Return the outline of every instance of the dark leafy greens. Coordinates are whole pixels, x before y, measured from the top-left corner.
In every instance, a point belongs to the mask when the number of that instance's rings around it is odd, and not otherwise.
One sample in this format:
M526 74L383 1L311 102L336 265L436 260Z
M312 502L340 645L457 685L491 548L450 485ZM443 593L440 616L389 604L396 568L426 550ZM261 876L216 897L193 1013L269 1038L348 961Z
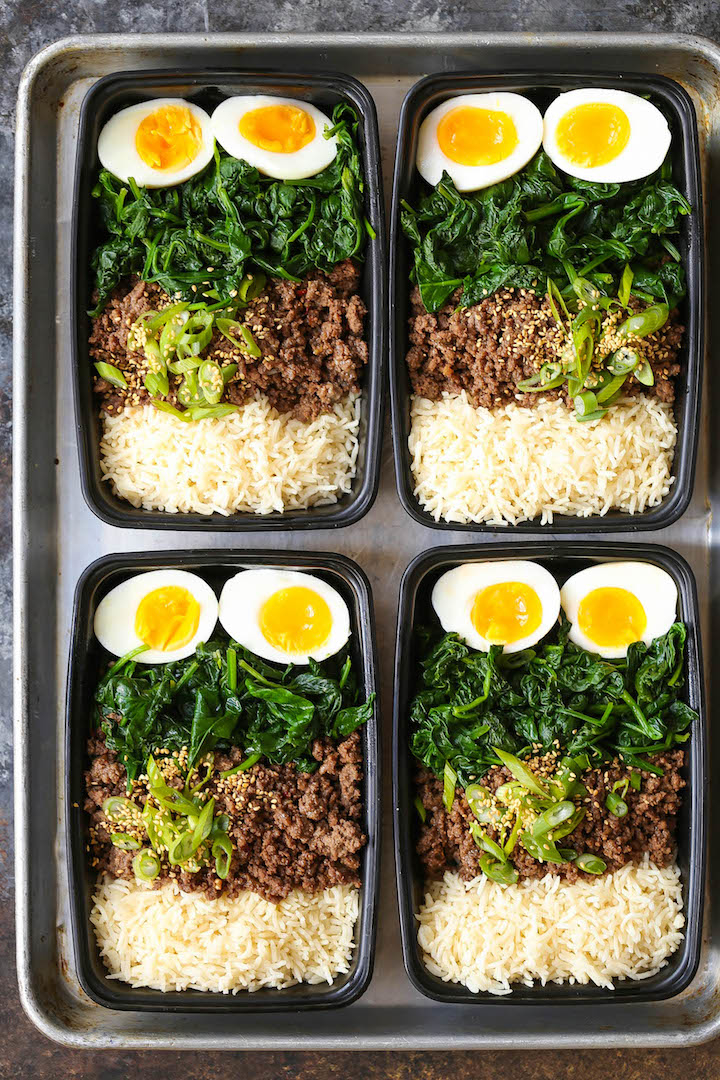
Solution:
M493 747L521 757L537 745L544 750L557 749L556 739L564 755L586 758L591 768L618 756L629 765L660 773L651 756L686 741L697 714L679 698L683 675L686 628L679 622L647 648L642 642L630 646L626 661L606 661L569 643L567 620L538 649L504 655L499 645L486 654L473 651L454 634L419 631L420 688L411 705L411 747L414 755L440 778L448 761L464 788L500 762Z
M420 198L415 209L405 202L400 222L413 247L413 276L428 312L438 310L459 286L463 286L461 306L471 306L501 287L540 287L544 293L548 277L560 283L564 295L570 296L572 280L577 276L588 279L603 295L615 295L626 264L633 272L633 295L649 302L661 300L672 308L685 293L685 272L673 237L677 234L681 217L692 212L688 202L672 182L669 158L657 173L638 181L621 184L598 184L580 180L558 172L546 154L541 150L524 170L500 184L470 194L459 194L448 175Z
M363 702L349 656L334 657L321 664L311 660L308 667L277 669L235 643L212 641L198 647L194 656L179 662L155 666L138 665L131 656L113 666L99 684L95 696L98 722L105 734L107 747L116 751L130 782L145 770L149 756L159 747L173 752L188 747L189 768L215 747L242 746L247 756L260 755L278 764L295 763L300 770L310 772L318 766L311 752L312 741L321 736L345 738L371 718L375 694Z
M313 268L327 271L343 259L361 257L371 227L363 217L363 172L357 142L358 118L352 107L342 102L333 109L331 134L338 138L338 152L332 164L315 176L297 181L278 181L262 176L257 169L217 148L213 160L205 169L178 187L159 189L140 188L132 179L127 184L103 169L92 192L97 201L103 240L92 255L92 269L98 301L92 314L99 314L113 289L127 274L136 273L145 281L156 282L170 295L186 301L201 300L228 302L238 291L245 273L257 271L296 281Z

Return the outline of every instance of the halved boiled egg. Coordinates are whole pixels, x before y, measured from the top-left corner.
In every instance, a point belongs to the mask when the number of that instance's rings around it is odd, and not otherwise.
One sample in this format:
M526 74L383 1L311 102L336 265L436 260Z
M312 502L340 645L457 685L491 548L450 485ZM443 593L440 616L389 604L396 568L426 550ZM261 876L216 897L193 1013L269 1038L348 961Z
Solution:
M158 570L135 575L114 588L102 599L96 610L94 622L94 632L99 641L109 652L121 656L143 645L150 647L135 658L140 663L155 664L181 660L192 654L198 644L211 638L217 621L218 601L211 587L197 575L181 570Z
M331 164L337 153L337 137L325 138L324 131L333 127L332 122L324 113L309 103L289 98L257 95L228 98L217 107L212 116L212 128L215 138L229 154L248 163L270 177L285 180L300 179L315 175Z
M301 572L264 568L241 571L225 584L220 596L219 613L220 622L228 634L238 643L264 659L282 663L307 664L310 658L321 661L339 651L350 637L350 617L346 603L334 588L318 577Z
M528 561L510 561L463 563L440 576L433 589L432 604L445 631L457 633L471 648L486 652L494 645L503 645L506 653L516 652L534 645L546 635L558 619L560 607L560 592L554 577L539 564Z
M449 174L458 191L472 191L487 187L509 177L524 167L538 150L542 139L543 122L539 109L528 99L515 93L485 93L465 95L450 99L430 112L420 126L416 160L418 171L430 185L438 184L444 171Z
M631 643L642 641L648 646L655 638L666 634L676 619L677 587L667 572L653 564L638 562L610 562L589 567L568 578L561 590L561 604L571 625L569 639L580 647L604 658L624 658Z
M190 178L206 166L213 157L214 145L209 115L199 107L183 99L165 98L141 103L124 109L114 115L102 128L98 141L98 156L103 167L125 182L133 178L138 185L150 188L174 186Z
M632 181L649 175L661 167L670 146L671 133L667 122L658 108L647 100L625 91L587 88L561 94L549 106L544 116L543 147L556 167L574 177L600 183L612 183Z

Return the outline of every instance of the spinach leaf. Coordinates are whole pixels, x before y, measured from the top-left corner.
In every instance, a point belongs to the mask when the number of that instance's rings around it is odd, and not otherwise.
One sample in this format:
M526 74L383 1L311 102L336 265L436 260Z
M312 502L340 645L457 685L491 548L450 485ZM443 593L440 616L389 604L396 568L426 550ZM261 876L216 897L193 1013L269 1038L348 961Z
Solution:
M688 202L671 181L669 161L650 177L624 184L598 184L569 177L557 171L542 149L524 170L507 180L477 192L458 193L447 173L433 189L426 186L415 207L404 204L400 223L413 248L413 277L427 311L437 311L462 284L461 306L472 306L501 287L545 288L546 279L568 280L569 272L590 279L608 295L615 295L626 264L633 268L633 287L642 298L659 297L674 307L685 294L685 273L673 238L678 233L680 219L692 211Z
M319 737L346 738L372 717L375 695L362 702L351 662L345 652L322 663L311 661L307 668L271 666L235 642L212 641L197 647L194 657L164 665L141 667L131 659L117 665L98 684L95 696L97 722L105 733L107 747L117 752L131 782L144 770L148 756L161 748L176 752L186 745L190 767L213 748L240 745L247 754L257 753L278 764L294 763L302 771L311 771L318 766L312 754L312 742Z
M416 636L418 655L418 688L410 707L410 744L413 754L439 778L449 761L464 786L477 780L498 761L493 746L520 755L534 748L544 751L559 749L572 756L587 754L593 767L620 754L630 765L685 741L697 714L679 698L684 663L685 627L680 622L646 648L641 642L629 648L627 660L609 661L582 650L568 641L569 624L565 618L544 643L524 653L504 655L497 645L486 654L473 652L458 636L420 628Z

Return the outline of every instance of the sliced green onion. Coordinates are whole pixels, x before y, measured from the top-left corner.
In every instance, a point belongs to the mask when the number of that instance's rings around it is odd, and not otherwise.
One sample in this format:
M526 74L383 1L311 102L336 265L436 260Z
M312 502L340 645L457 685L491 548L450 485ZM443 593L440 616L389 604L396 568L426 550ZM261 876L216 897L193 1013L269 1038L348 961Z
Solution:
M627 375L615 375L607 381L607 383L599 389L596 388L596 399L599 404L609 403L610 399L615 396L625 383Z
M216 322L217 329L233 344L253 357L258 358L262 355L262 351L257 344L250 329L239 321L227 319L217 319Z
M140 840L126 833L111 833L110 839L113 846L126 851L139 849L142 846Z
M212 831L214 815L215 803L214 798L210 798L204 806L197 819L197 822L194 827L192 839L195 850L205 841Z
M160 872L160 861L155 853L147 849L142 849L134 858L132 864L135 875L138 879L145 882L149 882L157 878Z
M226 835L222 834L217 836L212 845L211 854L215 861L215 867L217 876L223 880L227 877L229 871L233 850L232 843Z
M522 825L522 815L518 813L512 829L503 847L504 852L507 857L514 851Z
M565 756L560 760L560 767L551 780L549 785L551 793L560 800L587 795L587 787L577 778L583 770L582 763L576 758Z
M482 872L491 880L505 885L514 884L518 879L518 872L509 861L501 862L495 861L488 855L482 855L479 860L479 865Z
M598 875L603 873L607 868L606 862L601 858L591 853L584 853L577 856L574 864L586 873Z
M128 384L121 370L114 365L103 361L97 361L95 367L99 376L107 382L118 388L127 389Z
M637 350L628 346L621 346L607 358L606 365L611 374L615 376L626 376L634 371L640 362L640 355Z
M643 337L655 332L665 324L669 315L669 306L665 303L657 303L647 307L643 311L629 317L617 329L618 335L622 337L630 336Z
M185 422L189 422L190 418L187 413L180 410L175 407L168 402L156 398L152 398L152 403L156 409L163 411Z
M596 396L592 390L585 390L576 396L574 400L575 408L579 416L585 416L592 412L597 411L598 407L598 401Z
M178 834L168 847L168 859L171 864L176 865L183 863L190 859L195 853L199 844L194 844L193 833L189 829Z
M639 791L641 790L641 778L640 773L634 770L630 770L629 779L630 785L634 790Z
M414 802L415 807L418 814L423 824L426 822L427 814L426 810L419 796L416 796Z
M495 824L500 816L498 808L493 805L491 793L488 789L478 784L471 784L465 790L465 796L472 812L476 819L482 824Z
M252 275L248 274L243 279L238 290L238 294L241 301L245 303L249 303L260 295L264 289L266 284L266 274L259 272Z
M561 864L567 861L562 855L554 842L545 835L538 837L534 836L531 832L527 831L521 835L521 842L532 858L536 859L537 861Z
M606 808L616 817L621 818L626 816L628 812L628 805L621 796L612 791L607 794L605 802Z
M211 405L215 405L219 403L222 397L225 385L221 368L217 363L211 360L205 360L200 366L198 373L198 382L207 402Z
M134 815L141 816L141 811L138 805L128 798L121 796L111 796L104 800L102 807L103 812L109 821L121 821L123 817L129 812Z
M582 807L578 807L573 815L567 819L565 823L552 830L552 837L554 843L575 831L575 830L586 815L586 809Z
M527 790L531 791L540 796L547 796L548 792L546 788L523 762L514 755L499 748L493 747L493 751L510 772Z
M169 380L167 371L161 372L148 371L144 379L144 384L151 397L166 397L169 393Z
M257 763L260 759L262 755L258 752L247 757L246 759L236 766L220 773L220 777L224 779L228 777L245 771Z
M611 790L606 797L605 804L608 810L616 817L621 818L627 815L629 808L625 798L630 782L629 776L615 782Z
M543 812L536 820L533 825L531 830L534 837L540 838L560 826L575 814L576 808L574 803L568 800L554 804Z
M457 773L447 760L445 763L443 778L443 802L445 809L448 813L452 810L455 796L455 792L457 781Z
M646 359L633 373L638 382L646 386L653 386L655 381L653 369L649 362Z

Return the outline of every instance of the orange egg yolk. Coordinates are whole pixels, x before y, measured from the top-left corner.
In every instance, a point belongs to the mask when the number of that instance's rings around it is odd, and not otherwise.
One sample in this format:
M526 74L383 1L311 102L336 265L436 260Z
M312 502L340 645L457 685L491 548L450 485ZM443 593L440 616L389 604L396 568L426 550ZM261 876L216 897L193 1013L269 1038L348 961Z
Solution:
M310 653L324 644L330 635L332 624L332 616L327 602L316 592L304 586L292 586L277 591L266 600L260 611L260 630L268 643L279 650L290 655Z
M135 632L142 641L152 649L164 652L174 651L188 644L197 632L200 616L200 605L188 590L179 586L167 585L152 591L143 598L138 607L135 619Z
M145 164L160 171L178 171L189 165L197 157L202 145L202 131L200 123L188 107L171 105L160 107L145 117L138 126L135 139L136 150Z
M614 104L598 102L581 104L565 113L557 124L556 133L557 146L564 158L575 166L586 168L602 166L614 160L626 148L630 135L630 122L624 111Z
M471 613L471 621L477 632L486 640L492 644L509 645L521 639L535 631L540 625L542 617L542 607L540 599L534 589L522 582L501 582L489 586L479 592L475 597Z
M505 112L468 106L461 106L447 112L438 123L437 132L438 143L445 156L455 163L467 166L485 166L495 164L508 158L518 145L517 131L512 117Z
M636 596L628 590L617 587L602 587L589 592L580 602L578 612L578 627L588 639L600 647L624 647L641 640L647 625L647 619L643 606Z
M296 106L284 104L277 104L257 108L244 114L239 123L239 133L256 147L276 153L289 154L300 150L314 139L316 131L315 123L312 116L304 110Z

